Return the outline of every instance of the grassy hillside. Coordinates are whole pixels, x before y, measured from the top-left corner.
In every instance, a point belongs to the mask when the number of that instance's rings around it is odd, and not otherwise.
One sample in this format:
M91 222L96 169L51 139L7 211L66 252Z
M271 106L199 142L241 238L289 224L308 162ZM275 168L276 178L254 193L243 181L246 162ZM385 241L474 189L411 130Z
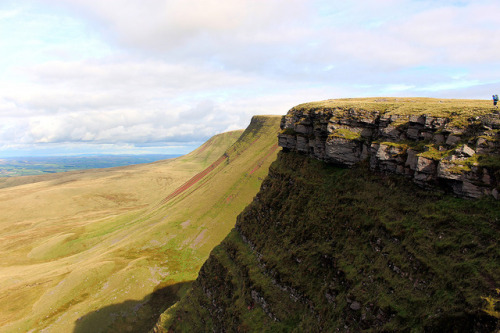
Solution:
M31 175L16 177L0 177L0 189L10 187L34 183L54 180L56 184L62 182L66 182L76 180L81 176L89 178L102 178L109 174L118 174L130 176L138 178L142 178L142 174L147 173L151 170L151 176L154 180L154 174L158 173L161 178L162 174L155 171L157 166L163 172L165 165L172 165L171 171L175 172L175 177L166 172L167 176L157 181L164 183L169 180L180 182L190 177L195 173L209 165L214 160L224 153L225 149L234 143L241 134L242 130L224 133L215 136L210 139L199 148L188 154L174 160L167 160L154 162L147 166L139 165L103 169L68 171L63 174L59 173L39 175ZM176 186L179 184L171 184Z
M0 266L0 328L2 332L34 331L67 332L118 332L147 330L148 322L153 325L157 314L184 292L213 247L221 241L233 226L236 215L252 200L276 155L276 135L279 129L279 117L255 117L246 132L232 132L214 137L194 152L177 159L136 166L19 178L0 190L0 254L3 259Z
M493 332L499 330L500 280L500 202L488 197L475 201L457 198L437 190L429 191L419 188L402 177L373 174L365 164L352 169L338 168L295 153L280 153L254 201L238 217L236 229L214 250L202 269L190 292L178 303L163 314L155 332L193 332L217 331L246 332L395 332Z

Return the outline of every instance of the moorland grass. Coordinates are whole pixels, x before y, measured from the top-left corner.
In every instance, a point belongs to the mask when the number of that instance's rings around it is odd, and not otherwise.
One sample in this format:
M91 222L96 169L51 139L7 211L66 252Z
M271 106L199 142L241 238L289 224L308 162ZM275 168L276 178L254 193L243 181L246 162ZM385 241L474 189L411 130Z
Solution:
M461 99L442 99L417 97L413 98L397 98L387 97L385 98L360 98L334 99L300 104L293 109L311 112L333 109L341 109L343 110L354 109L379 112L385 115L414 115L412 116L427 115L437 117L443 117L462 118L492 113L493 108L491 101L485 100Z
M7 187L0 189L0 210L4 213L0 220L0 254L4 259L0 265L0 298L9 301L0 303L0 330L6 332L33 331L70 332L78 322L78 329L83 331L96 327L111 331L123 326L124 321L115 319L128 317L137 319L134 312L139 300L147 301L157 286L181 285L195 279L199 269L213 247L220 242L233 226L237 213L251 201L276 154L263 157L275 143L280 117L263 117L243 136L240 130L216 136L194 152L173 160L161 161L146 165L74 172L21 179L17 183L12 178ZM163 202L165 197L229 150L236 152L228 163L221 166L173 201ZM255 173L250 174L258 161L263 163ZM106 315L88 316L97 311Z

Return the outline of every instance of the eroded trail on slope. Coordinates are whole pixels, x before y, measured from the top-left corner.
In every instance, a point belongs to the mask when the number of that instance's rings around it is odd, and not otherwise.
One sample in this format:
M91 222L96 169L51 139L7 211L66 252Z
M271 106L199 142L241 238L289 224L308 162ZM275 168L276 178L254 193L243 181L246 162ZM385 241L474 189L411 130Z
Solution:
M214 170L223 162L228 158L227 155L223 155L217 160L204 170L193 177L166 197L166 198L162 200L162 203L166 203L177 196L190 188L197 183L207 175Z

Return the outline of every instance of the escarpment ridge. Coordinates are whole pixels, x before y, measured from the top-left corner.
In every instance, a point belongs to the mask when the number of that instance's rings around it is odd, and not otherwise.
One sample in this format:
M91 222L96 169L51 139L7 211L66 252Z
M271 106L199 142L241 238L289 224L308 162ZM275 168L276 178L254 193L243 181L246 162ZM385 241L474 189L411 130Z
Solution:
M2 259L0 269L0 332L85 332L145 332L154 325L159 314L176 301L194 280L213 247L220 243L233 227L235 218L253 199L277 154L277 137L281 116L254 116L245 131L234 131L217 135L191 153L175 159L140 165L98 170L89 170L31 177L12 182L0 190L0 254Z
M498 152L498 117L485 101L462 101L419 99L363 99L328 101L301 105L294 108L283 118L279 144L284 148L272 164L258 194L237 218L235 227L219 246L212 251L188 294L163 314L152 332L497 332L500 327L500 246L500 201L494 199L498 173L495 163ZM438 177L441 162L455 163L457 179ZM431 160L435 173L418 167L421 157ZM477 192L467 189L466 182L478 188ZM435 186L442 184L451 190L446 192ZM482 175L480 180L468 174Z
M405 175L421 186L444 185L458 195L473 198L489 195L499 198L500 160L500 116L486 101L462 100L442 100L422 98L400 99L373 99L331 100L300 105L293 108L282 119L279 145L287 150L296 151L324 161L346 166L351 166L362 161L369 161L370 169Z
M294 152L281 152L270 168L268 175L255 199L237 218L236 227L212 253L201 269L193 287L180 302L163 314L153 332L447 332L496 332L500 326L498 307L500 297L498 293L500 272L498 238L500 202L489 197L473 200L468 200L421 188L401 177L390 175L381 177L364 167L340 168Z

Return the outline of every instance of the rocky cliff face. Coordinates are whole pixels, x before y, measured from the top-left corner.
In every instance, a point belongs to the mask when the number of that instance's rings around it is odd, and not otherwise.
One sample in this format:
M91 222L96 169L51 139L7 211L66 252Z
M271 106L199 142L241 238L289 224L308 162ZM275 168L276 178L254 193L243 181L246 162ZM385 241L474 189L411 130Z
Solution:
M398 109L409 104L419 103L418 99L387 103L387 100L365 100L361 106L354 102L331 101L330 105L314 104L299 105L288 112L281 124L282 132L279 136L279 145L288 150L300 152L324 161L341 165L352 166L364 160L368 161L371 169L408 176L419 185L426 187L442 184L448 187L457 195L474 198L489 195L499 198L500 115L492 113L490 108L477 109L467 113L465 108L449 108L447 116L443 109L456 101L448 101L426 100L424 105L417 104L413 114L398 114ZM435 116L436 111L443 116Z
M433 130L430 116L413 118L399 127L397 120L389 121L386 114L375 108L362 112L350 106L340 113L325 108L314 110L307 106L295 108L285 117L280 142L284 149L272 165L258 195L238 217L235 228L211 254L186 297L162 315L154 332L458 332L496 332L500 327L500 246L500 202L489 195L476 200L469 200L445 193L433 185L439 184L438 165L445 158L434 159L418 155L442 145L450 155L466 160L467 148L474 150L473 156L490 156L467 140L473 136L466 130L461 133ZM478 179L470 180L482 193L493 193L497 178L495 164L490 161L488 166L472 164L470 171L462 170L462 178L475 167L486 170L491 180L478 185ZM436 170L427 172L418 167L420 156L433 161ZM451 126L456 119L438 116L436 128ZM486 142L496 144L496 128L479 130L491 136ZM426 132L443 136L443 142L433 143L431 138L423 138ZM446 179L463 185L469 178ZM414 142L424 142L429 149L419 148ZM413 163L408 150L415 151ZM445 143L458 136L460 141ZM419 136L408 139L408 132ZM413 181L395 174L405 174ZM495 122L495 116L491 116L491 127ZM369 172L374 169L388 172Z

